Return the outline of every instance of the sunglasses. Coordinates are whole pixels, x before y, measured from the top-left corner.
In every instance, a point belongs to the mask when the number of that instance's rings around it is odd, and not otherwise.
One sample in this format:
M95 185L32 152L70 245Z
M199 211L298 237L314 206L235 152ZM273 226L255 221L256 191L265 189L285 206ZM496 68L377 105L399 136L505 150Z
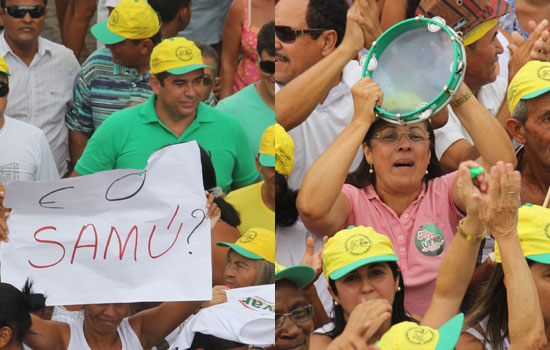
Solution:
M0 97L4 97L8 94L9 90L9 86L8 83L2 82L0 82Z
M15 5L13 6L9 6L5 8L7 13L12 17L17 18L24 18L28 12L32 19L37 19L43 17L45 13L45 6L25 6Z
M296 30L289 26L275 26L275 33L277 37L281 42L286 43L293 43L299 35L319 33L326 31L328 29L312 29Z
M261 60L260 58L259 62L260 70L265 73L268 74L274 74L275 72L275 62L273 61Z

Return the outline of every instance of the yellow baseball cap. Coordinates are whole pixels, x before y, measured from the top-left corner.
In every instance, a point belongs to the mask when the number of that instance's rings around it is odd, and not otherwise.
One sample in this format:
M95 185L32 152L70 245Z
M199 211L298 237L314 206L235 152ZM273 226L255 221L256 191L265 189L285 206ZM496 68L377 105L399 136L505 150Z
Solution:
M269 167L275 167L275 131L278 126L282 128L279 124L273 124L267 128L263 133L260 141L259 150L259 162L262 166Z
M9 67L7 63L3 57L1 55L0 57L0 72L6 74L8 76L10 76L9 69Z
M347 229L341 230L328 240L322 252L323 265L323 269L326 279L336 280L342 277L348 273L364 265L375 262L392 261L397 261L399 260L388 237L378 233L371 227L358 226L358 227L351 226Z
M215 69L216 68L204 64L201 52L194 42L182 37L173 37L168 39L164 39L161 43L154 48L151 54L150 63L151 74L156 74L166 72L177 75L185 74L198 69L207 68Z
M513 78L509 86L507 95L509 108L512 114L519 101L535 98L545 93L550 91L550 62L534 61L529 61L519 70Z
M158 33L161 27L160 18L153 8L144 0L121 0L107 19L92 26L91 31L97 40L105 44L115 44L128 39L144 39L149 38Z
M525 257L533 261L545 264L550 264L550 209L536 205L526 204L519 209L517 231ZM498 243L495 241L495 248L496 262L501 263L502 261L499 249Z
M284 175L287 179L291 173L293 168L294 158L294 143L292 138L280 124L275 124L275 169L277 173Z
M463 42L464 46L467 46L475 42L481 38L490 30L498 24L498 19L494 18L477 26L463 38Z
M453 350L460 336L464 319L464 315L460 313L449 320L437 330L426 326L421 326L413 322L401 322L391 327L390 330L383 335L379 342L375 343L383 350Z
M315 271L312 267L305 265L296 265L288 267L275 263L275 280L287 279L293 282L297 287L297 288L301 288L306 285L310 283L313 279L315 275Z
M250 229L242 235L240 237L235 243L221 242L216 242L217 246L224 246L229 247L234 250L239 254L247 258L258 260L260 259L264 259L275 264L275 232L262 228L257 227Z

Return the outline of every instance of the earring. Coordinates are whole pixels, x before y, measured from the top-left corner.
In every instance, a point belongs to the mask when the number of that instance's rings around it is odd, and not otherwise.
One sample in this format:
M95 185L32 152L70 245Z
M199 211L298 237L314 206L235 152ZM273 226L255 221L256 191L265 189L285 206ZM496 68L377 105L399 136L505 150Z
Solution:
M340 304L335 300L334 301L334 305L337 306Z
M425 175L428 175L429 171L427 169L425 172Z
M400 292L401 291L401 287L399 286L398 285L397 292Z
M374 169L372 164L369 164L370 169L369 167L369 173L372 174L374 173Z

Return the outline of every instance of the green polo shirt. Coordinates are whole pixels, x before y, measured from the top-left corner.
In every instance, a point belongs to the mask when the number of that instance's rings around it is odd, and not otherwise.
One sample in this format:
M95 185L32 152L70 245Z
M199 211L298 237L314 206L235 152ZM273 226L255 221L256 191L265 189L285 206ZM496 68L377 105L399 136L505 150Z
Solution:
M217 183L226 194L232 186L243 186L251 183L259 177L255 165L254 158L250 150L246 134L239 122L232 116L208 106L201 102L198 107L196 117L179 138L165 125L158 118L154 105L155 97L154 93L148 100L141 104L115 112L101 125L89 140L85 149L75 168L79 174L84 175L112 169L142 169L146 167L147 161L151 154L165 146L194 140L210 154L216 173Z

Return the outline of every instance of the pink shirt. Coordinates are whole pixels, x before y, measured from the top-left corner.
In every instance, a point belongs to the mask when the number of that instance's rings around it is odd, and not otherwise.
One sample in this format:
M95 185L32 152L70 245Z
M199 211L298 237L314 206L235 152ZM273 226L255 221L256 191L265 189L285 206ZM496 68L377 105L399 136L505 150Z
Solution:
M372 185L359 189L351 185L345 184L342 190L350 202L351 210L346 225L362 226L371 226L379 233L384 234L389 237L399 259L398 264L401 270L406 288L405 303L406 312L424 315L428 309L434 290L437 276L444 254L456 233L456 227L462 215L454 203L452 196L452 186L458 173L454 172L447 175L430 180L427 184L423 182L420 194L398 218L394 210L382 201Z

